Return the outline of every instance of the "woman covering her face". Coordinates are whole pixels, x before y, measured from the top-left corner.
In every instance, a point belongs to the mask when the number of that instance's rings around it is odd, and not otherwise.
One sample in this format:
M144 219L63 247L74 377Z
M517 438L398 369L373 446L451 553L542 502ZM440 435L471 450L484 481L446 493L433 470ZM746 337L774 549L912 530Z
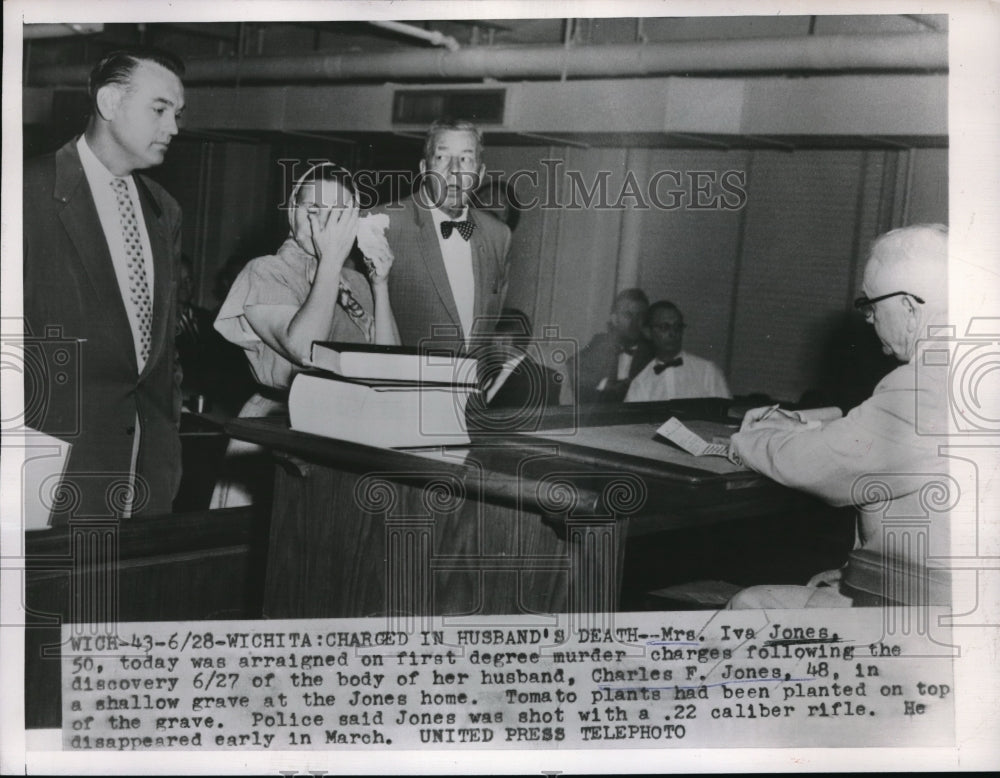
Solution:
M243 348L261 391L249 400L240 413L241 418L280 415L286 412L285 399L294 374L310 366L309 359L313 340L396 345L399 338L388 295L388 276L393 257L381 231L359 216L356 190L347 170L327 162L311 168L296 184L289 199L290 234L275 254L251 260L238 275L216 318L215 328L228 340ZM253 502L246 486L260 480L256 471L244 478L242 462L261 457L258 446L232 441L227 452L227 463L234 472L231 480L217 484L211 507L232 507ZM369 278L344 265L356 239L361 243Z

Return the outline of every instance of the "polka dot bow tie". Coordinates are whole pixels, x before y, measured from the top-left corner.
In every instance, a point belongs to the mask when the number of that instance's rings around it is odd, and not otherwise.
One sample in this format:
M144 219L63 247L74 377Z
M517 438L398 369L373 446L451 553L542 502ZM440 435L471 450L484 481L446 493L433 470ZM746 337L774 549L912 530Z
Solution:
M448 239L452 233L456 229L464 240L469 241L474 229L474 223L468 220L464 221L450 221L446 220L441 222L440 228L443 239Z

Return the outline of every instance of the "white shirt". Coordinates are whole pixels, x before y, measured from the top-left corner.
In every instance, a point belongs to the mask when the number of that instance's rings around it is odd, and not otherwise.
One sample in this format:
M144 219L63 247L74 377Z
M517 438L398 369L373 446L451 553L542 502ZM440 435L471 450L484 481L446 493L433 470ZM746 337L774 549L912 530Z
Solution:
M654 369L659 360L655 358L632 380L625 398L625 402L659 401L675 399L711 397L732 398L724 375L720 369L710 361L682 351L678 355L683 361L681 366L665 368L658 376Z
M628 379L630 373L633 357L633 352L627 351L622 351L619 355L618 359L617 376L617 380L621 381Z
M80 158L93 198L111 257L121 296L130 324L139 372L143 370L145 363L141 354L137 308L131 301L127 265L128 261L117 199L112 183L116 178L95 155L82 134L77 143ZM154 270L151 258L152 252L135 181L131 175L124 177L136 216L151 304L153 299Z
M474 316L475 290L475 281L472 264L471 239L467 242L454 228L447 240L442 237L440 224L444 221L466 221L469 217L469 209L465 208L461 216L454 219L435 207L431 212L444 263L465 339L468 341L471 335Z
M515 356L508 358L486 389L485 397L487 404L491 402L497 393L515 369L527 356L526 352L521 352Z
M634 351L623 350L618 354L617 372L616 377L618 381L623 381L629 378ZM601 378L596 388L597 391L604 391L608 383L608 377L606 376Z

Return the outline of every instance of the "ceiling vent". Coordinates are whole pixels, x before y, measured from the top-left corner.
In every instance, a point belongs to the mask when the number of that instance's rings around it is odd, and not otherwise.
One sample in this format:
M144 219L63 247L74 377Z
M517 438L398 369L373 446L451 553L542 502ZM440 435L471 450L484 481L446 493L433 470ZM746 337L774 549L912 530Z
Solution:
M443 89L397 90L394 94L392 116L392 125L414 125L425 126L442 117L467 119L481 125L503 125L505 116L506 89L499 88L481 89Z

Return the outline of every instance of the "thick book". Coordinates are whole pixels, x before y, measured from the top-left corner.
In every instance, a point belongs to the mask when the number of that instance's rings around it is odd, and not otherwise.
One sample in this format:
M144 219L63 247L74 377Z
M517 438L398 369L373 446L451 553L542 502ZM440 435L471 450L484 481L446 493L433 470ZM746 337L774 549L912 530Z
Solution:
M412 347L315 341L311 349L311 362L314 367L350 378L475 386L478 384L477 363L475 359L460 356L442 349L423 349Z
M366 379L349 379L332 374L316 373L300 373L292 381L288 404L291 429L295 430L380 447L412 447L466 444L470 442L467 430L465 411L472 389L462 385L431 384L394 381L385 382Z

